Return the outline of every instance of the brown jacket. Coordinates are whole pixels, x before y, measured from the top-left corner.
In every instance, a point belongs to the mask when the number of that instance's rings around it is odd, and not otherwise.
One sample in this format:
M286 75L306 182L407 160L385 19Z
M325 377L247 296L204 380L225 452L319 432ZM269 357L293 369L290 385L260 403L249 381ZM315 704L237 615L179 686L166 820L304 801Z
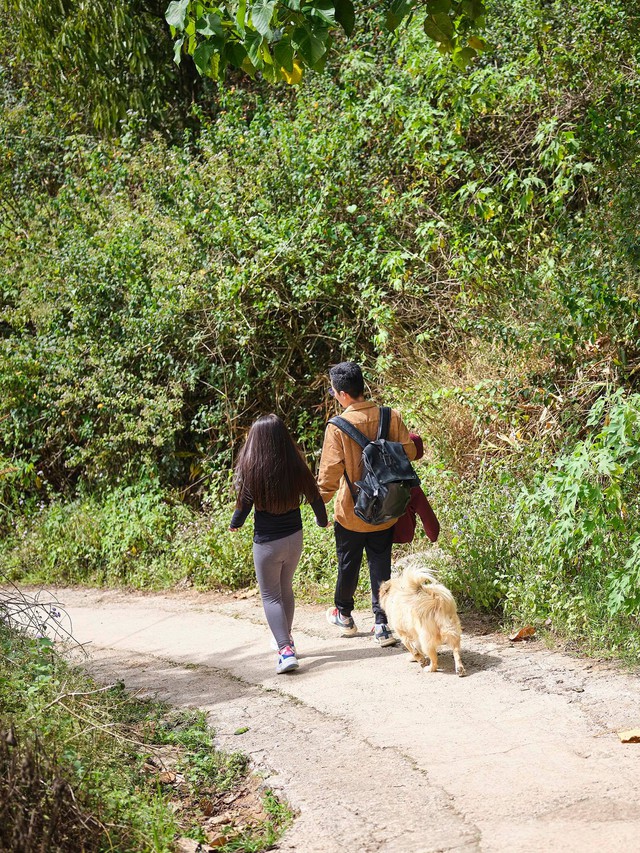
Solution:
M353 497L349 491L344 475L345 470L352 484L362 477L361 452L360 446L333 424L327 424L320 462L318 484L321 495L326 504L337 493L334 509L335 520L344 527L352 531L363 532L371 532L392 527L395 521L375 526L367 524L355 515ZM355 403L343 410L342 415L368 438L374 440L377 434L379 419L379 407L369 400ZM416 458L416 446L410 438L407 428L396 410L392 410L388 439L402 444L410 461Z

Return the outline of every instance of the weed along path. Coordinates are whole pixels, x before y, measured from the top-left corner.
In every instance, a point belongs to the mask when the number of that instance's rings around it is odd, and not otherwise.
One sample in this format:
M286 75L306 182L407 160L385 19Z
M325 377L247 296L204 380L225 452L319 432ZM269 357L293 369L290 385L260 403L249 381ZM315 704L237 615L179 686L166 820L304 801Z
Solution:
M325 621L322 608L298 607L295 636L302 665L296 673L277 677L259 599L187 592L151 595L79 589L55 591L72 619L74 636L90 653L86 665L99 681L123 680L128 689L146 692L175 705L206 708L222 749L247 752L270 786L286 797L298 815L277 849L305 853L404 851L581 851L640 851L640 744L621 744L617 731L640 727L640 681L601 663L577 660L546 648L537 641L516 644L499 634L464 633L462 654L468 677L454 677L451 652L442 651L440 672L432 674L409 662L409 655L400 648L380 649L370 639L371 616L355 613L361 635L342 640Z

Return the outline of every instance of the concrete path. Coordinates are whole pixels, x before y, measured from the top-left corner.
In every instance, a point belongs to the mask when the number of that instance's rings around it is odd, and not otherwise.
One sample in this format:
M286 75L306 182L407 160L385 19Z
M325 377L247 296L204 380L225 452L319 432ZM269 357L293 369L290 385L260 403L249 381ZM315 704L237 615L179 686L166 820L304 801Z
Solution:
M321 608L298 607L294 632L302 663L298 672L277 677L259 599L187 592L151 595L95 590L56 590L72 620L74 637L89 651L88 668L99 681L122 679L130 690L141 690L176 705L207 708L221 748L248 752L271 786L285 795L299 815L278 849L302 853L480 851L640 852L640 744L622 745L616 731L640 727L640 684L637 678L598 662L581 661L546 649L539 642L512 644L500 634L464 634L463 659L469 676L455 678L451 653L443 651L438 674L420 669L401 648L380 649L370 640L371 614L354 613L361 635L342 640L326 622Z

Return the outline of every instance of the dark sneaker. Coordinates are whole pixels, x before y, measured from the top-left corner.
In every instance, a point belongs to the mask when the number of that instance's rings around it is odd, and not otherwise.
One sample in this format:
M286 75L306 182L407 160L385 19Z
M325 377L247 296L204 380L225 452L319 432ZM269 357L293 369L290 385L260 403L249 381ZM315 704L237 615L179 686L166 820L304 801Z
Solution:
M334 608L329 608L326 612L326 617L328 622L341 628L341 636L346 637L351 637L357 635L357 628L353 619L351 616L343 616L335 606Z
M374 638L376 643L382 647L392 646L396 644L396 640L387 624L376 624L374 627Z
M291 646L286 646L279 652L276 670L277 674L289 672L298 668L299 664L294 651Z

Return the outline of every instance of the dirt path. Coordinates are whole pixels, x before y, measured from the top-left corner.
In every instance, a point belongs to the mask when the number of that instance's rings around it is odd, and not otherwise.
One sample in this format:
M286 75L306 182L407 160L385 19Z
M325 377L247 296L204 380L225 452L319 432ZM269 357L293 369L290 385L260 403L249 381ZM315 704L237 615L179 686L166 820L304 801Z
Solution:
M401 648L380 649L370 640L371 615L355 613L361 636L342 640L326 622L321 608L298 607L295 636L301 659L299 672L277 677L259 600L191 593L148 595L86 590L57 590L73 621L74 635L90 652L89 668L100 681L122 678L129 689L143 690L177 705L207 708L221 748L247 752L273 788L280 790L300 814L278 849L303 853L449 851L640 851L640 745L621 745L615 732L640 726L640 681L602 664L580 661L546 649L540 643L512 644L500 635L464 634L462 655L469 676L455 678L451 653L443 651L438 674L421 670Z

